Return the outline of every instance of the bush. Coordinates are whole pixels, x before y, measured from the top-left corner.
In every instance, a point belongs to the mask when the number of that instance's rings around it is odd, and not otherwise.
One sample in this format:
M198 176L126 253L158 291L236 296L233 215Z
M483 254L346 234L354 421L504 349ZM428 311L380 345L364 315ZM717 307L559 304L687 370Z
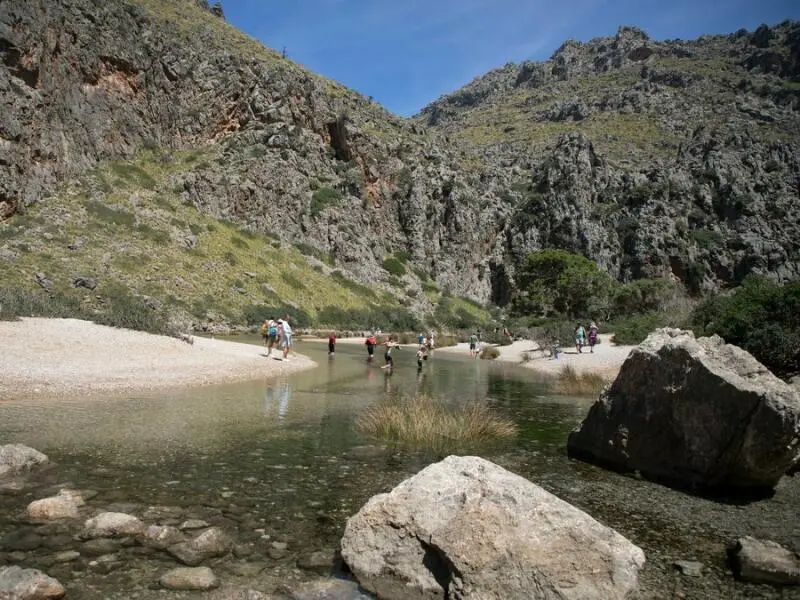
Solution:
M394 257L388 257L383 261L382 265L384 269L392 275L396 277L401 277L406 274L406 269L403 263L398 259Z
M592 372L578 373L575 369L568 365L563 368L559 374L553 386L553 391L559 395L598 397L609 382L600 375Z
M496 359L500 356L500 352L497 347L491 346L487 346L480 352L480 358L486 360L492 360Z
M283 318L286 314L290 314L290 324L294 327L307 327L311 325L312 321L309 315L304 311L284 303L277 303L273 304L255 304L248 306L243 310L242 317L245 323L249 326L257 326L262 324L266 320L273 318Z
M310 207L310 213L312 217L318 216L323 210L329 206L337 204L342 198L341 194L338 190L328 187L321 187L312 193L312 197Z
M786 378L800 374L800 345L797 340L800 329L800 282L781 285L762 277L750 276L744 280L743 285L728 296L709 297L700 303L694 311L691 320L698 335L720 335L726 342L737 345L749 352L777 375Z
M299 243L295 245L299 252L305 256L309 256L317 259L329 265L333 265L335 262L334 258L330 252L326 252L306 243Z
M407 400L392 398L366 410L356 421L356 427L359 432L375 439L409 450L417 451L422 450L432 452L439 456L474 450L476 444L514 438L517 433L517 428L513 421L495 416L484 402L474 403L467 406L451 407L427 395L419 395Z
M126 227L133 227L135 223L135 217L133 213L123 210L119 210L112 208L101 202L94 200L87 200L84 204L87 213L97 219L114 225Z

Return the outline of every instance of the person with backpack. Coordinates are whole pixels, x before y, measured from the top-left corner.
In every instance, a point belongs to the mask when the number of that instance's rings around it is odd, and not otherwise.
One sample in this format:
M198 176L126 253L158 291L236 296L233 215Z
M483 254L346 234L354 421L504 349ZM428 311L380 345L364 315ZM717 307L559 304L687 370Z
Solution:
M584 328L581 324L577 324L574 333L574 339L576 347L578 353L582 353L582 348L586 342L586 332Z
M276 323L273 318L268 319L262 326L262 335L265 339L265 346L267 350L266 356L269 357L278 340L278 329Z
M374 335L370 335L365 339L365 344L367 348L368 356L368 362L372 361L374 357L374 349L377 343L376 337Z
M334 331L329 334L328 343L329 355L333 355L335 352L336 336Z
M597 344L598 336L598 328L595 322L591 320L588 332L588 341L590 348L590 353L593 353L594 346Z

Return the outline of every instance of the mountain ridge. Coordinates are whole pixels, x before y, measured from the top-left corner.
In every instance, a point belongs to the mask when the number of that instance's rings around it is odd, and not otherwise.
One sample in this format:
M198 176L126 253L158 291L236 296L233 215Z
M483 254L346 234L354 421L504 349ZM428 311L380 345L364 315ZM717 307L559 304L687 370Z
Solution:
M765 272L784 279L798 277L796 184L798 109L796 36L800 26L791 22L713 43L757 58L749 71L736 69L724 77L744 80L742 90L720 83L716 71L695 57L665 65L654 53L636 61L627 57L637 44L655 44L630 27L605 55L611 66L599 75L569 78L587 67L587 44L564 43L548 73L532 62L490 73L497 80L517 82L515 95L495 93L496 103L453 108L450 96L439 100L439 123L426 123L435 107L410 120L397 117L365 97L306 70L240 33L198 0L116 0L99 7L85 0L0 5L0 179L0 202L7 214L28 212L49 202L54 208L68 183L82 177L85 199L134 214L133 225L168 227L167 217L152 220L136 198L160 196L285 245L302 245L331 260L346 276L392 296L415 314L433 314L444 293L504 305L514 292L514 273L529 252L553 245L586 254L617 278L670 277L680 279L696 292L734 285L748 272ZM114 175L104 183L90 175L95 166L129 160L145 149L154 161L169 161L171 152L196 152L204 157L137 191ZM21 232L12 219L0 229L0 256L19 280L31 284L37 255L63 255L64 249L43 238L40 226ZM720 116L700 129L689 117L673 126L659 116L692 111ZM706 88L745 102L739 110L715 113ZM174 225L164 233L178 245L187 234ZM766 67L790 70L787 76L752 71ZM64 208L65 220L86 218ZM130 277L133 288L150 273ZM25 253L31 248L30 260L8 259ZM613 67L614 56L623 56L621 68Z

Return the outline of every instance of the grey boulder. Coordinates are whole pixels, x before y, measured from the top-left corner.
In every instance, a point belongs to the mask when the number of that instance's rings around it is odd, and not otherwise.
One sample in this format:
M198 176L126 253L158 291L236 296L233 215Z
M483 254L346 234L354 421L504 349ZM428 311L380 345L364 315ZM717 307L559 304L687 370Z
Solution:
M0 446L0 479L11 477L25 473L32 470L37 467L45 464L49 461L48 457L42 453L32 448L19 444L9 444Z
M763 583L777 585L800 585L800 555L772 541L762 541L748 536L738 540L729 551L730 556L735 572L740 579L755 583Z
M173 545L181 543L186 541L186 537L178 528L171 526L167 526L151 525L137 536L137 541L143 546L159 550L163 550Z
M69 490L61 490L58 495L33 501L28 505L26 510L28 517L34 520L53 520L77 518L79 515L79 508L85 504L84 498L80 493Z
M14 600L56 600L64 597L66 593L65 589L58 581L35 569L23 569L17 566L0 567L0 598Z
M342 542L342 556L364 588L385 600L408 600L458 598L465 600L601 599L609 600L629 598L637 586L638 572L646 560L642 550L610 528L534 484L482 458L451 456L399 484L389 493L375 496L354 516L348 520Z
M780 478L800 460L800 396L796 390L773 375L749 353L725 342L718 336L696 339L692 332L673 329L662 329L654 332L629 355L616 379L591 408L583 423L569 436L568 449L571 455L623 470L636 470L645 475L679 487L744 491L751 492L774 487Z

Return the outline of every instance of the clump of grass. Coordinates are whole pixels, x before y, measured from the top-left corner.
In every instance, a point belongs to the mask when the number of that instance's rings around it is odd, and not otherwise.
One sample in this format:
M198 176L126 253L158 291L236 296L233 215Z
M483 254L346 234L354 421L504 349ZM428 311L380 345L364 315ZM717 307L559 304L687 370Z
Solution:
M558 375L554 384L553 391L559 395L574 396L589 396L594 397L599 396L608 383L607 379L596 373L587 372L581 373L577 372L572 366L566 365Z
M480 358L486 360L492 360L496 359L500 356L500 352L497 347L491 346L487 346L480 352Z
M370 408L357 419L356 427L359 432L373 438L405 449L429 451L441 455L467 450L475 445L511 439L517 435L517 427L512 421L494 415L485 403L478 402L465 406L448 406L428 395L423 394L407 399L395 397Z
M118 210L110 207L101 202L94 200L87 200L84 204L85 209L89 215L94 217L98 220L119 226L126 227L133 227L135 223L135 217L133 213L123 210Z

